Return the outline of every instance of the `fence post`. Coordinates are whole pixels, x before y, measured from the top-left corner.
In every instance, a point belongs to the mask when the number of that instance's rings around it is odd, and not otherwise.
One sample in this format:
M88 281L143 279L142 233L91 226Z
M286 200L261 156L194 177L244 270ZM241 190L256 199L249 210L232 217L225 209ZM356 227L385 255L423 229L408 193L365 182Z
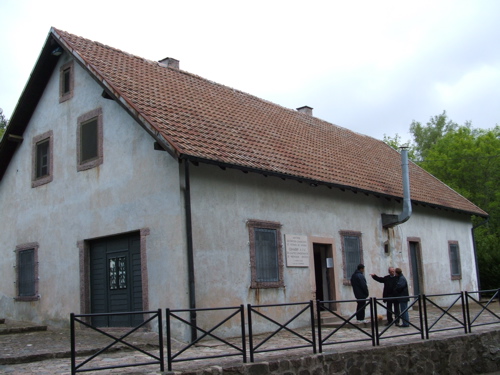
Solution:
M466 306L467 322L466 322L468 330L468 333L471 333L471 324L470 317L469 300L469 295L467 291L464 292L465 296Z
M75 331L75 322L74 324L75 314L71 312L70 317L70 329L71 349L71 375L75 375L76 371L76 352Z
M245 332L245 321L244 306L242 303L240 306L241 326L242 345L243 357L243 362L246 363L247 363L246 343Z
M372 338L372 346L378 346L379 344L379 338L378 331L379 333L378 322L378 321L377 298L375 297L374 297L370 299L371 307L371 312L370 312L372 320L371 322Z
M314 307L313 302L311 299L309 302L310 315L311 323L311 330L313 346L313 353L315 354L317 353L316 346L315 328L314 321Z
M467 328L467 321L465 309L464 293L463 290L460 294L461 301L462 307L462 313L464 325L464 330L466 335L468 333Z
M164 350L163 333L162 312L161 308L160 310L159 308L157 314L158 318L158 325L159 343L159 347L160 353L159 351L161 365L160 363L160 365L162 373L164 370Z
M422 308L422 295L418 295L417 298L418 299L419 317L420 324L421 338L423 340L425 339L424 332Z
M168 371L172 371L172 367L171 346L171 337L170 316L170 310L168 307L166 310L166 332L167 338L166 336L167 342L167 357Z
M252 313L251 304L247 304L248 327L249 337L249 346L250 362L254 363L253 348L253 341L252 322Z
M318 339L318 345L319 353L322 353L322 343L321 324L321 317L320 308L321 308L320 304L321 304L320 300L316 300L316 309L317 319Z
M425 294L422 294L423 302L424 317L425 331L426 339L429 339L429 335L428 320L427 307L427 303L426 305L427 298Z

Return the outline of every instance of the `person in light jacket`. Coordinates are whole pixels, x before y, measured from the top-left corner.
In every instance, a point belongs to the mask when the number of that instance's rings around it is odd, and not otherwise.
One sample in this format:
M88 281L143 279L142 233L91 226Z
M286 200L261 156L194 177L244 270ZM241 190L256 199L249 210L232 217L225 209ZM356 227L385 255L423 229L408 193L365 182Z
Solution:
M351 277L351 284L356 299L364 299L368 298L369 294L367 283L364 273L365 268L363 264L359 264L356 270ZM356 318L359 323L366 323L365 318L365 307L366 301L357 301L357 307Z
M402 314L401 316L402 320L400 327L404 328L409 327L409 314L407 310L408 306L409 298L408 285L407 281L402 272L401 268L396 268L395 272L398 279L395 290L396 294L399 298L400 310Z

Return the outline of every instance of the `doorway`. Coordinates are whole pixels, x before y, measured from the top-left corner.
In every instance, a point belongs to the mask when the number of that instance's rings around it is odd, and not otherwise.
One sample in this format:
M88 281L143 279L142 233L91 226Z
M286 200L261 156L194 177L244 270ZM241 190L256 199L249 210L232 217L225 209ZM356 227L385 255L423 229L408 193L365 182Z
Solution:
M315 280L316 290L316 299L322 301L327 301L336 300L335 277L333 263L332 244L327 244L313 243L314 263ZM332 310L336 310L336 304L330 304L329 308Z
M142 296L141 262L140 249L140 237L139 233L125 235L95 240L90 243L90 297L91 313L106 313L140 311L143 309ZM142 315L132 315L98 316L92 318L92 325L106 327L120 327L135 326L143 322Z
M422 269L421 264L422 266L420 243L415 241L409 241L410 262L411 270L413 286L413 295L419 295L424 292L422 288L423 286L422 279L423 281Z

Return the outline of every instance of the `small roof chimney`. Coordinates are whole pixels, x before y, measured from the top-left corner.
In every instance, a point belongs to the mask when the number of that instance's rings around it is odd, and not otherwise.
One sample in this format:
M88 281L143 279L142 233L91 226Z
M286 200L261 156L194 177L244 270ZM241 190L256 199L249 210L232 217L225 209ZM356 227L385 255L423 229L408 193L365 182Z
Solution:
M313 108L308 106L303 106L298 108L297 107L297 112L298 111L307 115L312 116L313 114Z
M168 57L161 60L159 60L159 63L164 66L167 67L175 69L179 69L179 60L177 60L173 58Z

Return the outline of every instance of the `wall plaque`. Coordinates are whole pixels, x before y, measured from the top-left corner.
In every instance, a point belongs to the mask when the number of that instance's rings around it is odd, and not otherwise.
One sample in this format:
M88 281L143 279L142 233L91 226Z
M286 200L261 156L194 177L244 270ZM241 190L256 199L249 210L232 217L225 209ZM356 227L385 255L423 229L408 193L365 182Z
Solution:
M287 267L309 267L309 258L308 243L307 236L297 235L285 235L286 257Z

